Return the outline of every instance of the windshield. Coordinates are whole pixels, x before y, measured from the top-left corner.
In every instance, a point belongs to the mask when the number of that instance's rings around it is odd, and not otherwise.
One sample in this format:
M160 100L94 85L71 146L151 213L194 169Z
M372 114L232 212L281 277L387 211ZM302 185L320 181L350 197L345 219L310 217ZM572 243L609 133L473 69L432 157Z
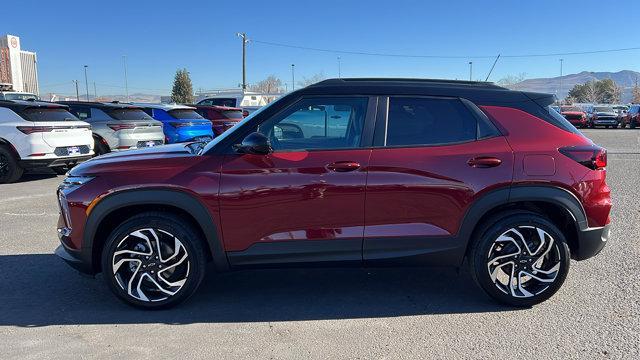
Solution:
M236 124L235 126L216 137L211 141L200 151L200 155L205 153L217 144L228 137L238 129L242 127L246 123L265 110L275 104L279 102L279 99L267 105L262 107L251 114Z
M30 108L32 109L27 109L22 112L22 117L29 121L36 122L64 121L78 121L80 120L63 108Z
M169 115L176 119L204 119L203 117L198 114L195 110L189 109L173 109L175 110L170 110L168 111Z
M4 99L9 100L28 100L32 99L39 100L39 98L37 95L29 93L4 93Z
M561 111L564 112L582 112L582 109L578 107L572 106L563 106L562 108L561 106Z
M121 109L116 109L109 112L109 115L115 119L120 120L154 120L141 109L131 108L123 108Z
M611 107L594 107L594 111L597 112L614 112L613 108Z

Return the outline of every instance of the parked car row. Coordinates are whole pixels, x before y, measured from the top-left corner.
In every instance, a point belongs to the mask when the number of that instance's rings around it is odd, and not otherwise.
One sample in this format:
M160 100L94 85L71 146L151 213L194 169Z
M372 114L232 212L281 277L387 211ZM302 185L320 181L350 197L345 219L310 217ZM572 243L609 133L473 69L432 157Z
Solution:
M636 128L640 122L638 118L638 109L640 105L598 105L585 104L581 105L565 105L554 108L571 123L578 128L593 128L597 127L614 128L625 128L628 126L631 128Z
M209 105L168 105L164 104L74 101L46 102L32 98L26 99L17 98L12 100L0 100L0 184L18 180L27 168L49 167L58 173L63 173L75 165L92 157L112 152L152 147L165 144L188 142L206 143L230 128L243 119L243 109L233 107Z

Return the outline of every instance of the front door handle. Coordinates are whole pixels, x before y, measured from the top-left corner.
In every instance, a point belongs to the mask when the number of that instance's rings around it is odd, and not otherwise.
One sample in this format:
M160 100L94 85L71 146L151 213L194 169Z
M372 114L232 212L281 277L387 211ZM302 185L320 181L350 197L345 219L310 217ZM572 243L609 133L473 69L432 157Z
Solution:
M496 167L500 165L502 161L500 159L493 157L478 157L470 159L467 163L468 165L475 168L487 168Z
M326 168L332 171L339 172L347 172L356 170L360 168L361 166L358 162L350 161L338 161L340 162L335 162L327 165Z

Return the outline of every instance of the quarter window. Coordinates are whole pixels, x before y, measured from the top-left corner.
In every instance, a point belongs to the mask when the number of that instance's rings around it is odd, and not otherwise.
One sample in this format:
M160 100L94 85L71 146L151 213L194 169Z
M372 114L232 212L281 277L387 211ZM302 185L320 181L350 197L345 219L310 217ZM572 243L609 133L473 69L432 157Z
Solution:
M365 118L368 98L318 98L302 100L286 111L282 116L278 116L260 125L258 130L270 138L274 150L336 149L351 148L356 148L360 146L361 139Z
M386 146L437 145L473 141L477 139L478 125L477 119L459 99L448 99L392 97L389 102L388 120L386 134Z

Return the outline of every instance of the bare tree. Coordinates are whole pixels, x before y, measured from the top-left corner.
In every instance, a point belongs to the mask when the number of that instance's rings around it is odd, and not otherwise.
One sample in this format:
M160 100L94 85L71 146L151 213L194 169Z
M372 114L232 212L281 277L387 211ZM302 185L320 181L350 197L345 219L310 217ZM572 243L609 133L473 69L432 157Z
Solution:
M636 83L632 90L632 103L636 104L640 103L640 86Z
M497 82L498 85L514 90L516 90L520 87L520 83L526 79L526 73L523 72L516 75L511 74L504 77Z
M303 80L299 81L298 82L298 86L301 87L305 87L319 82L325 79L324 73L320 72L308 78L304 76Z
M249 90L257 92L270 94L271 93L278 93L282 92L283 84L281 80L274 75L270 75L265 79L253 85L249 85Z

